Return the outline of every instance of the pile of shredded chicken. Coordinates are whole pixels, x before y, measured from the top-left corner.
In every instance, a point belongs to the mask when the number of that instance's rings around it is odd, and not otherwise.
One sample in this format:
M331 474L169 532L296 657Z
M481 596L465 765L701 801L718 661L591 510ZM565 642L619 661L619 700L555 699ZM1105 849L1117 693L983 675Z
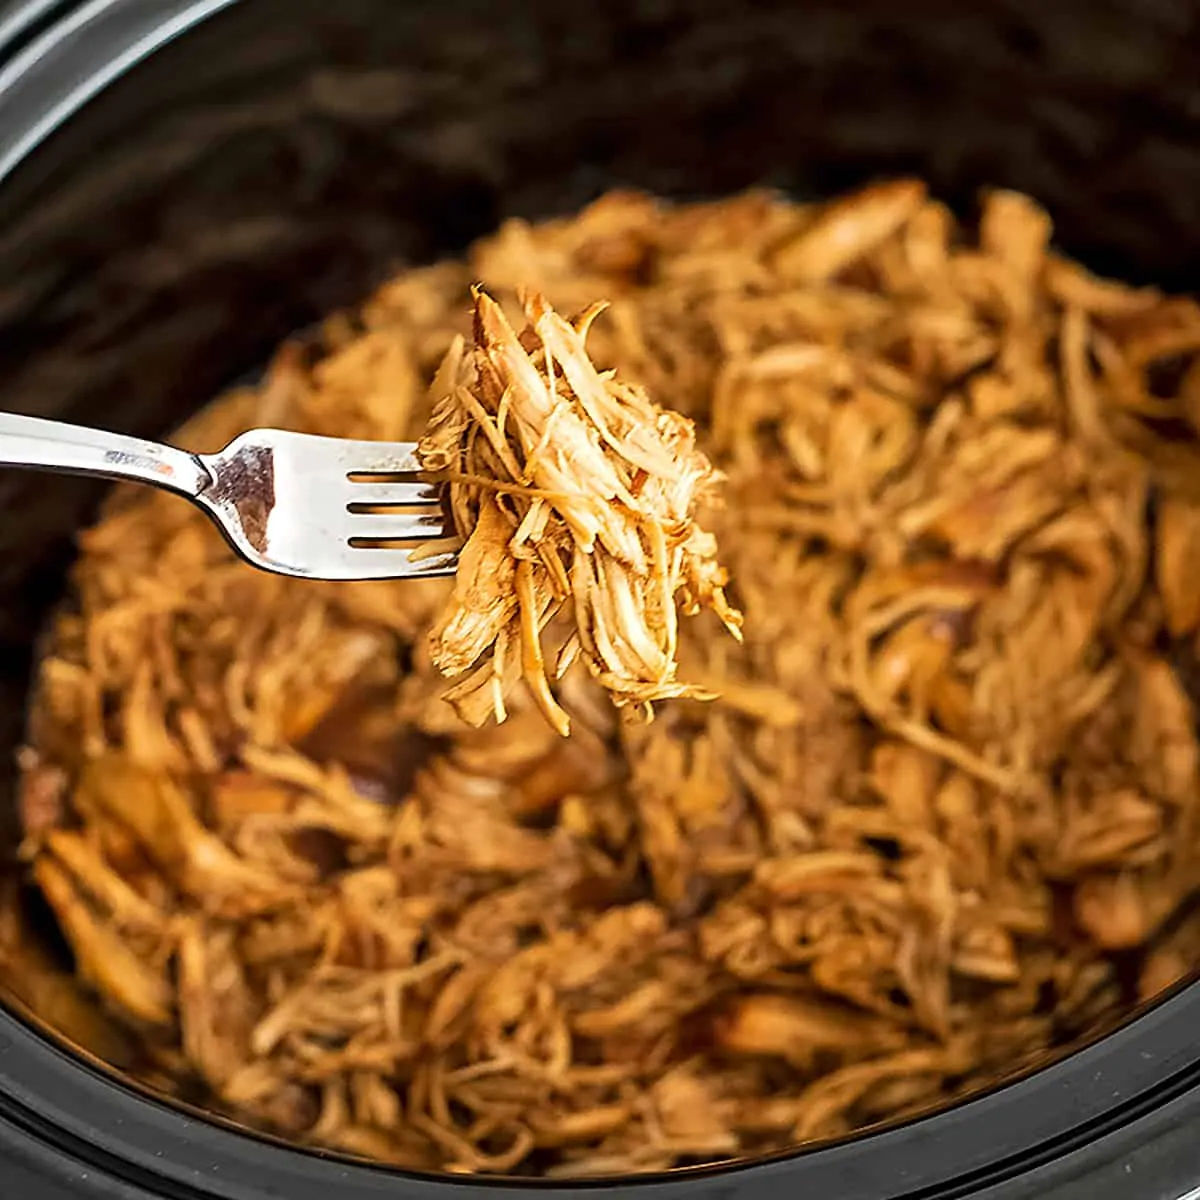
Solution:
M581 407L599 379L637 380L662 407L683 413L727 484L712 519L745 638L730 637L714 604L641 650L630 702L673 691L666 658L707 698L660 703L654 722L620 721L605 692L598 618L576 611L577 662L506 690L504 723L467 724L447 700L441 667L518 641L508 606L477 641L456 642L454 586L446 581L323 585L262 575L237 563L202 515L169 495L121 491L82 540L74 593L40 668L22 795L31 870L73 950L77 976L136 1043L143 1080L282 1135L417 1169L574 1177L745 1157L857 1129L963 1095L1101 1027L1191 971L1199 942L1190 902L1200 878L1195 694L1200 595L1200 305L1100 280L1049 250L1050 220L1021 195L992 193L970 235L917 182L897 181L819 206L761 193L676 208L636 194L611 194L576 216L535 226L513 220L460 261L402 273L313 344L285 345L262 385L221 398L180 436L202 450L256 424L383 440L419 437L430 419L430 384L482 368L454 339L471 337L472 285L479 282L521 329L520 289L545 297L511 370L552 371ZM492 478L513 436L536 458L537 413L523 418L513 397L506 436L458 460L467 517L498 522L576 604L605 560L577 561L585 524L540 553L548 512L533 493L468 487L487 454ZM571 380L553 337L581 336L597 297L612 301L587 334L599 376ZM605 403L642 405L640 394L604 383ZM571 716L566 739L544 717L549 706ZM516 357L499 309L483 312Z
M619 706L636 703L648 717L652 700L704 694L676 677L679 596L686 616L711 606L738 637L742 616L724 598L727 576L717 562L715 538L695 522L696 511L719 476L696 446L693 421L654 405L641 389L596 369L585 349L587 331L605 305L595 303L569 324L538 295L522 297L527 326L519 337L494 299L476 292L471 350L457 337L434 379L431 422L417 449L421 463L433 476L447 478L454 532L464 541L452 599L431 632L433 663L447 675L462 676L446 696L472 725L507 718L506 697L520 678L552 725L565 737L570 732L570 717L552 694L541 641L568 605L573 619L555 654L554 678L560 678L580 659Z

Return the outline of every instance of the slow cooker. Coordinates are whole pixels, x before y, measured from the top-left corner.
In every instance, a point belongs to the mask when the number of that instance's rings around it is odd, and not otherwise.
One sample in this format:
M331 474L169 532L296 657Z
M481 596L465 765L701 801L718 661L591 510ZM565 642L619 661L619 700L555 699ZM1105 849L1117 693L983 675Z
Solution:
M437 0L20 0L0 6L0 371L6 408L147 435L163 434L222 386L254 370L279 338L360 297L391 268L457 251L505 217L568 212L613 185L636 186L674 197L718 196L756 183L818 196L881 174L918 173L950 202L967 206L981 185L1006 185L1032 193L1054 214L1062 247L1101 271L1187 290L1200 276L1200 10L1186 0L908 0ZM953 1108L767 1161L583 1185L594 1194L745 1200L787 1195L824 1200L1200 1198L1200 982L1182 985L1075 1052ZM548 1199L574 1189L521 1182L413 1176L273 1141L153 1095L123 1079L121 1039L88 1038L44 1010L36 1017L19 976L0 980L0 1198L19 1200L322 1199L519 1200L534 1188ZM74 536L98 497L90 485L9 473L0 479L0 753L7 800L37 634L61 591ZM9 860L17 838L14 806L6 802L0 836Z

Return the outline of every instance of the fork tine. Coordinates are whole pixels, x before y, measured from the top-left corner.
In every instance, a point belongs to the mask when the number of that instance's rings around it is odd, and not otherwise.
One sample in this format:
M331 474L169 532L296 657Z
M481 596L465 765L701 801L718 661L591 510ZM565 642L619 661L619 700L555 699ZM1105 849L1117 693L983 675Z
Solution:
M431 578L455 574L457 552L414 558L419 544L442 538L448 521L438 499L438 487L421 476L415 444L357 441L262 428L243 434L218 453L201 459L214 484L196 498L225 531L236 551L253 564L289 576L340 581ZM380 511L355 511L375 507Z
M413 539L430 540L445 531L446 519L440 512L426 510L416 513L393 511L378 513L359 513L347 514L345 527L352 538L390 539Z
M417 480L412 482L382 483L350 482L350 502L358 504L369 504L403 506L430 505L440 501L440 487L436 484Z
M407 549L357 548L346 546L336 565L327 564L323 573L323 578L334 580L355 581L353 580L435 578L452 576L456 570L457 554L449 553L414 561Z
M339 441L338 452L339 459L347 474L419 474L422 469L417 457L416 443L389 443L332 439Z

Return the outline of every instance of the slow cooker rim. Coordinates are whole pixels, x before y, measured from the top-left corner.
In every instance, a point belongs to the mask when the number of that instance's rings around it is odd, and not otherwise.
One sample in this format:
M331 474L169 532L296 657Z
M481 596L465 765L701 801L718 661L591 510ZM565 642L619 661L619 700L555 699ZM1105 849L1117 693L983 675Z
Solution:
M15 1013L0 1008L0 1120L66 1150L73 1158L130 1183L161 1181L179 1196L316 1198L332 1187L347 1200L394 1194L400 1180L410 1196L444 1197L484 1186L504 1200L516 1200L532 1187L555 1200L583 1187L604 1195L652 1186L663 1195L684 1187L721 1200L753 1190L756 1196L783 1185L850 1200L886 1194L926 1198L962 1194L962 1188L1001 1182L1070 1152L1085 1139L1100 1139L1120 1126L1169 1108L1184 1091L1200 1084L1200 1046L1190 1036L1200 1016L1200 982L1177 989L1125 1024L1059 1061L937 1113L839 1142L765 1159L651 1176L573 1183L569 1188L549 1182L422 1176L279 1143L192 1115L117 1078L112 1071L77 1054ZM37 30L23 45L16 34L33 28L53 6L44 0L12 4L0 29L12 31L18 47L0 67L0 182L6 181L55 130L114 80L175 37L233 4L235 0L88 0Z
M0 6L0 58L10 55L23 38L30 38L36 35L38 25L52 20L71 4L73 0L5 0Z
M120 1078L106 1066L71 1049L14 1012L0 1008L0 1119L62 1148L77 1161L138 1179L159 1179L190 1196L246 1200L283 1196L293 1200L315 1200L331 1187L348 1200L394 1195L401 1181L409 1197L443 1200L466 1189L484 1188L499 1200L519 1200L533 1189L549 1200L563 1200L581 1188L605 1198L651 1188L661 1198L685 1188L702 1198L759 1200L785 1185L844 1200L876 1200L880 1195L925 1200L963 1196L964 1189L999 1185L1050 1164L1139 1122L1172 1121L1171 1110L1183 1096L1200 1097L1200 1049L1192 1036L1200 1016L1200 984L1187 984L1172 992L1127 1023L1056 1062L928 1116L771 1158L643 1176L561 1182L540 1180L422 1175L299 1146L293 1148L250 1131L199 1117Z
M26 0L25 6L15 5L0 32L9 29L17 43L16 53L0 66L0 109L7 110L0 122L0 182L7 178L43 140L101 90L168 41L231 4L235 0L91 0L72 6L24 45L18 36L41 18L55 15L44 0Z

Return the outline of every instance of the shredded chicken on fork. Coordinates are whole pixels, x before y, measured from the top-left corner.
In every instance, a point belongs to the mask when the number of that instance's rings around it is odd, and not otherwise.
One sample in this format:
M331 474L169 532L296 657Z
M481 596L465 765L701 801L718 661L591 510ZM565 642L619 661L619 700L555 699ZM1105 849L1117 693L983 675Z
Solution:
M696 523L695 511L719 478L708 459L696 448L693 422L653 404L642 390L595 368L585 348L588 329L605 306L597 302L567 323L537 293L523 300L527 328L519 337L494 299L476 291L471 351L457 338L434 380L431 424L418 448L424 467L450 478L450 501L456 530L465 538L452 599L431 632L433 664L450 676L467 675L448 694L462 717L476 725L490 712L504 721L506 696L520 676L553 726L566 737L570 718L551 693L542 645L544 633L565 606L570 608L570 627L556 653L553 674L559 679L578 657L617 704L648 708L657 699L706 696L702 688L677 680L678 603L686 616L711 607L735 636L740 636L741 616L725 599L726 574L717 562L715 538Z
M282 579L244 568L202 516L176 497L122 489L82 538L72 586L38 668L21 794L30 875L73 950L68 963L31 944L12 895L0 907L0 971L37 1012L155 1088L298 1141L419 1171L581 1178L752 1157L866 1128L960 1098L1077 1045L1196 970L1200 941L1200 304L1099 279L1052 249L1050 218L1027 197L994 191L969 229L913 180L899 180L816 205L756 192L698 205L614 192L576 215L536 225L512 220L457 261L403 272L309 343L284 345L261 384L221 397L179 435L201 451L255 425L424 444L429 463L444 467L472 566L455 580L337 585ZM653 722L621 719L609 691L631 710L683 686L697 692L656 703ZM721 505L691 509L715 478Z

